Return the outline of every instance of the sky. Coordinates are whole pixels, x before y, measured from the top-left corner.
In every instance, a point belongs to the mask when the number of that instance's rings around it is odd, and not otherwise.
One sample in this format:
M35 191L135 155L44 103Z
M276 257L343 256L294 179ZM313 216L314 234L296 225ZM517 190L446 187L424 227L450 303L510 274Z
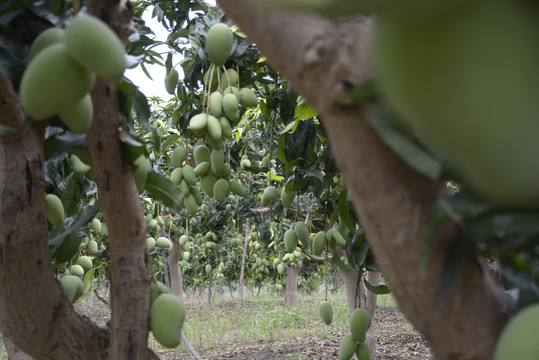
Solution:
M126 69L125 76L135 84L147 96L158 96L165 100L169 99L173 96L166 92L164 85L165 71L164 67L157 65L151 65L146 68L153 78L153 82L145 75L140 66L133 69ZM146 23L154 32L158 40L167 40L168 32L155 18L151 18L152 8L150 7L144 12L142 17ZM169 48L164 45L160 47L153 49L163 53L169 52ZM180 75L180 79L184 76L181 67L176 67ZM177 56L173 59L173 64L177 63L179 60Z

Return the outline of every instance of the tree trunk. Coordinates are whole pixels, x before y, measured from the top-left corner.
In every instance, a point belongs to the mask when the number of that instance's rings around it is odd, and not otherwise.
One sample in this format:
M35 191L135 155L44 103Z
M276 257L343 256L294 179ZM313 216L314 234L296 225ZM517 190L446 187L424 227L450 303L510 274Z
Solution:
M407 317L426 338L438 360L491 359L497 338L509 316L501 294L488 274L484 261L470 255L451 295L436 308L434 303L435 283L440 274L447 249L458 235L455 226L448 226L440 233L429 258L425 278L420 277L419 268L420 252L423 245L423 226L430 210L437 198L440 185L413 170L389 149L367 123L361 107L349 99L348 92L372 79L371 62L373 30L373 21L354 18L354 22L337 24L312 14L289 14L258 8L255 3L245 0L227 0L220 3L227 13L248 35L276 69L291 82L296 90L317 109L328 133L337 164L343 173L361 223L378 263L391 284L395 296Z
M169 265L170 271L171 293L176 296L181 300L183 300L183 282L181 269L179 265L181 246L178 240L179 238L177 235L173 242L173 248L169 257L170 261Z
M161 251L161 255L163 266L163 275L164 283L169 290L171 287L170 279L168 271L168 263L165 249L162 249Z
M291 305L296 305L298 298L298 294L297 287L299 274L302 268L302 261L299 261L296 267L291 266L287 267L287 275L285 292L284 297L285 295L285 302Z
M26 121L26 116L21 109L19 99L8 79L0 77L0 124L14 128L14 133L0 135L0 307L0 328L16 347L37 359L105 359L108 342L108 331L100 329L88 319L75 313L54 275L48 245L48 230L45 207L44 160L42 138L42 125L33 121Z
M34 360L34 358L27 354L23 351L16 347L14 343L10 341L7 337L3 336L3 341L8 357L9 360Z
M250 228L248 222L246 222L246 228L245 239L242 257L241 267L240 271L239 288L240 303L242 307L243 306L243 302L244 282L244 277L246 261L247 250L249 242L249 232Z

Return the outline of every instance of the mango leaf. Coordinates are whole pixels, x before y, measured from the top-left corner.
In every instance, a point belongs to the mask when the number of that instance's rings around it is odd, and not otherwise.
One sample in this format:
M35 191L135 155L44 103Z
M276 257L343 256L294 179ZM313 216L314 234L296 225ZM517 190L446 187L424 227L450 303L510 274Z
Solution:
M344 189L339 195L339 218L342 223L351 231L355 231L356 225L356 221L352 216L350 210L350 205L348 201L348 191Z
M300 96L299 98L298 96L298 103L295 110L295 116L296 120L307 120L312 118L318 116L318 112L311 106L305 102L304 98Z
M442 272L436 280L435 291L435 305L437 308L441 301L449 296L452 292L459 276L462 274L462 270L465 263L469 258L471 251L471 242L463 236L459 236L449 247L445 257Z
M442 169L441 162L426 150L416 141L411 137L394 127L389 120L391 114L383 109L380 104L372 104L364 106L365 115L368 122L381 138L384 143L404 161L410 166L419 172L428 177L435 180L439 179L441 174Z
M71 233L64 239L60 245L55 248L52 254L52 258L56 260L57 263L62 263L68 261L77 253L85 233L80 229Z
M331 260L331 263L341 270L343 272L347 273L352 274L356 273L356 270L352 269L344 264L337 255L334 255Z
M75 232L79 229L84 225L92 220L95 216L101 207L100 201L98 198L92 206L86 206L80 211L75 215L65 220L63 225L55 228L50 232L48 244L51 249L53 254L56 248L62 244L66 238Z
M146 183L145 190L151 193L155 200L159 200L163 202L164 205L178 211L183 208L183 198L184 196L179 187L174 184L170 179L160 174L153 172L149 172Z
M98 267L96 267L87 271L84 276L84 284L85 292L89 290L91 286L94 275L97 268Z
M391 293L391 292L390 288L386 285L384 284L374 285L369 282L368 282L366 278L364 278L364 284L367 289L373 293L378 295L382 295Z

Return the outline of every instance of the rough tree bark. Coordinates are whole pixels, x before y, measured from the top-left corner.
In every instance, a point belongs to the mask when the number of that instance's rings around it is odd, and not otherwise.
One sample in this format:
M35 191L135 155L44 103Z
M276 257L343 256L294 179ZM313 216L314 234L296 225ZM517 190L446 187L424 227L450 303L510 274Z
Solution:
M88 319L75 313L54 275L47 244L48 232L44 201L45 190L42 142L44 123L26 121L17 96L8 80L0 77L0 122L15 129L15 133L0 136L0 269L0 327L15 346L37 359L153 359L158 358L147 347L150 280L148 262L146 256L145 224L140 203L129 164L124 161L120 124L121 112L118 106L118 90L116 85L98 80L92 93L95 117L88 138L101 199L109 229L111 250L112 316L109 329L100 329ZM128 1L112 1L96 0L87 10L108 23L124 42L132 29L132 9Z
M297 289L298 281L299 274L303 266L302 261L299 261L297 265L293 267L289 266L287 269L287 275L285 291L284 298L285 296L285 302L291 305L296 305L298 298L298 293Z
M240 303L242 307L243 305L244 282L244 277L246 261L247 250L249 242L249 233L250 227L248 222L247 221L245 225L246 227L246 231L244 244L242 256L241 266L240 270L239 289Z
M170 271L171 293L176 296L181 300L183 300L183 284L182 273L179 264L181 246L179 242L179 236L178 234L174 240L173 238L173 248L170 254L170 261L169 265Z
M500 292L493 283L483 261L471 256L467 259L462 272L467 276L460 277L451 296L445 300L436 309L434 304L435 280L440 273L445 253L457 234L454 226L449 226L440 234L429 258L426 278L421 278L418 269L424 222L430 208L436 200L440 185L426 178L412 169L387 148L365 120L360 106L344 102L347 91L371 79L370 59L373 25L372 20L335 24L311 14L285 14L257 8L256 3L248 0L228 0L219 2L227 13L257 45L272 66L279 70L307 100L317 108L328 132L337 163L343 173L351 193L354 204L378 262L389 281L400 306L414 325L427 339L437 359L471 359L482 360L491 359L496 340L509 315Z

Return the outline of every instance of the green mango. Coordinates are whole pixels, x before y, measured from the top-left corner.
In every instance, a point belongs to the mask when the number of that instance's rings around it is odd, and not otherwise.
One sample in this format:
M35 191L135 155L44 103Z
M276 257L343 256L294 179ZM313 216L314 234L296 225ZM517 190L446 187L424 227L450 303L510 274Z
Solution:
M364 309L360 308L356 308L352 314L350 320L350 328L351 334L355 340L355 341L360 342L364 342L366 338L366 333L369 328L371 324L371 317L368 311Z
M65 30L61 28L53 27L46 30L39 34L33 42L30 48L28 55L28 62L30 63L34 57L44 49L51 45L63 42L65 34Z
M512 359L525 360L536 360L539 353L539 342L536 341L536 335L539 330L539 304L535 303L523 308L516 313L504 327L499 337L495 348L493 360L508 360Z
M327 301L323 301L319 303L319 315L322 320L326 325L330 325L332 323L333 317L333 307L331 303Z
M178 83L179 78L179 74L177 70L175 69L171 69L171 70L165 77L165 88L168 93L172 95L176 94L175 93L176 87Z
M91 90L95 81L95 75L90 72L73 59L69 54L63 42L49 46L38 53L28 65L22 76L20 86L20 97L23 108L28 115L37 120L44 120L67 108L76 105Z
M58 226L62 225L65 216L64 212L64 208L62 203L59 197L53 194L47 194L45 197L45 202L46 214L47 218L54 226Z
M219 67L223 66L228 59L231 51L233 39L233 35L231 30L229 26L223 23L218 23L211 27L207 34L206 43L206 50L209 56L212 63Z
M165 293L158 296L154 301L150 310L150 328L156 339L162 346L169 348L174 348L180 344L181 340L181 332L185 318L185 309L181 301L174 295Z
M71 56L88 70L96 73L102 78L109 81L120 81L127 64L125 57L125 48L121 41L111 28L102 21L96 17L88 15L83 15L77 17L70 22L66 28L65 33L65 44Z
M86 94L80 101L73 105L67 108L58 111L58 115L67 127L72 131L79 134L87 133L91 126L93 119L93 103L90 94Z

